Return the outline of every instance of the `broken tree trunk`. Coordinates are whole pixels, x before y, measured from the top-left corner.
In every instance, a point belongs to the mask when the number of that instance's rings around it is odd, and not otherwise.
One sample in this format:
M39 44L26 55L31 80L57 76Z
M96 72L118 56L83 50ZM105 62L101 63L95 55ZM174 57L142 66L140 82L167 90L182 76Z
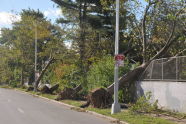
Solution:
M46 85L44 85L40 88L40 92L43 93L51 94L56 90L59 88L59 84L55 84L54 86L50 87L45 84Z
M80 85L76 86L78 87L72 88L66 88L68 87L64 88L64 90L59 93L56 99L57 100L71 99L77 99L78 97L77 93L81 91L82 89L81 83Z
M50 92L52 93L58 89L59 88L59 84L56 84L50 88Z
M51 94L50 89L47 85L43 85L40 90L41 93Z

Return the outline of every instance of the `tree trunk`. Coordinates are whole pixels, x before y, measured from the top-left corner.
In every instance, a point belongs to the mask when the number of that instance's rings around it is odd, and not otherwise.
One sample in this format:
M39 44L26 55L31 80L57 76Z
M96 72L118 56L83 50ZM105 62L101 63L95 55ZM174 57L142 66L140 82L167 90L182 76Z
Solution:
M82 80L82 84L85 85L86 85L87 81L87 73L86 75L87 69L87 65L85 64L86 58L86 31L85 33L86 27L86 22L87 6L87 2L82 0L80 0L79 11L79 24L80 30L79 45L78 43L79 47L79 52L80 56L79 60L80 62L79 66L81 70L82 78L83 76Z
M123 76L119 79L119 88L122 88L129 83L133 82L139 79L139 78L146 68L150 63L152 61L149 61L139 66L135 69L129 72ZM114 92L114 82L113 84L108 87L107 86L107 91L111 94L115 93Z
M77 99L78 97L77 93L82 90L82 88L81 84L76 87L74 88L66 88L68 87L64 88L64 90L59 93L56 99L57 100L70 99Z
M36 93L38 86L38 85L40 81L44 75L50 65L50 63L51 65L54 60L54 58L51 58L47 64L41 72L41 73L36 81L34 85L34 90Z
M57 90L59 88L59 84L56 84L51 87L50 87L45 84L44 86L43 86L39 89L41 93L49 94L53 94L53 92Z
M25 85L24 84L24 67L22 67L21 72L21 86Z

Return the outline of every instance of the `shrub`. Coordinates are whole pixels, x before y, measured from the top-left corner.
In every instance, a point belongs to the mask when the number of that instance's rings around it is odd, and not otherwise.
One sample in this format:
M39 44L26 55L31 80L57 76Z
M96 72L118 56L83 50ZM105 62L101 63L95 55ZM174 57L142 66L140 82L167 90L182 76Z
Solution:
M88 73L87 79L88 81L88 87L90 90L98 87L104 87L104 88L110 85L114 82L114 61L113 56L108 55L108 56L103 57L102 59L98 61L93 63ZM130 64L128 60L125 60L125 65L124 67L120 67L119 70L119 77L126 73L127 72L135 66L134 64Z
M133 113L150 113L157 110L158 109L158 105L156 104L158 104L158 100L157 99L154 103L150 103L151 95L152 97L151 92L147 92L146 94L138 99L135 104L132 105L129 109L130 112Z
M53 84L59 83L60 84L60 88L59 88L60 90L64 88L65 87L73 88L73 87L77 86L80 82L79 83L80 77L78 75L78 71L77 67L73 64L63 64L57 63L57 64L52 66L47 72L44 76L43 78L43 82Z
M130 82L130 84L125 86L121 89L119 91L118 98L120 103L134 103L136 100L136 95L135 90L136 92L136 86L134 82Z

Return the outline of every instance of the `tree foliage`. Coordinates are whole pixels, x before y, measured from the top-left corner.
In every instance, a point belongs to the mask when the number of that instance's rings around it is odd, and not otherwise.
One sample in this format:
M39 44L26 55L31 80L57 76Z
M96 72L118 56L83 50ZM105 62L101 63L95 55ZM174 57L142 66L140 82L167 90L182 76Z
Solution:
M8 28L2 29L2 32L0 40L0 41L2 49L0 50L5 51L3 57L5 66L7 63L7 68L2 70L2 74L8 74L5 76L1 76L4 77L9 77L8 81L9 80L14 80L15 78L17 82L21 80L22 84L26 81L28 81L32 83L34 80L34 71L35 43L36 37L37 39L37 43L38 53L37 51L38 60L37 67L38 71L41 71L45 62L49 59L50 56L54 56L54 58L57 54L56 53L60 54L65 48L63 41L62 37L61 39L62 30L58 27L52 24L44 18L44 16L40 11L36 11L32 10L28 9L30 10L24 10L20 13L21 17L21 21L15 22L12 27L12 29L6 29ZM17 76L13 75L15 74L10 75L5 71L9 71L10 74L15 71Z

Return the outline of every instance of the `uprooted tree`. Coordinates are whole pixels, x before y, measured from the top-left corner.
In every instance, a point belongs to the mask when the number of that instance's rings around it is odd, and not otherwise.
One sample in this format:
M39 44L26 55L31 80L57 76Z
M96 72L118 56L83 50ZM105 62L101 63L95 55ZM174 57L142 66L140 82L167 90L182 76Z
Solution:
M139 27L139 33L141 37L141 41L143 48L143 64L139 66L138 67L122 76L119 80L119 88L121 88L133 82L136 82L139 78L139 77L144 71L151 62L156 59L161 57L166 56L166 54L172 45L178 41L180 37L183 37L183 35L177 34L175 33L177 29L178 17L184 12L185 6L178 11L173 15L172 16L171 24L169 25L171 30L168 37L164 42L165 43L163 47L152 57L149 59L147 59L147 41L150 40L150 39L147 40L147 24L146 26L147 20L148 12L152 6L153 7L155 8L159 2L160 1L156 0L154 1L149 1L148 5L146 7L141 24L141 31ZM94 107L103 108L108 106L113 101L107 96L111 96L114 92L114 84L112 84L105 89L101 88L96 89L90 92L90 93L87 98L87 103L83 105L82 106L82 107L86 107L90 105L91 105ZM186 49L183 49L174 56L176 56L181 55L184 51L185 53ZM181 30L183 29L178 29Z
M166 0L162 1L158 0L149 0L142 14L142 18L136 17L136 13L140 12L138 7L135 12L128 10L128 12L125 11L131 7L126 6L125 2L121 1L122 11L119 15L125 14L129 16L123 20L128 20L127 31L119 31L124 34L120 36L128 42L129 39L128 49L125 51L121 49L126 56L127 53L127 57L130 58L134 56L138 56L136 60L142 62L140 58L143 58L143 64L121 77L119 81L119 87L121 88L136 81L150 63L155 59L162 57L169 57L182 54L185 50L183 43L185 38L185 1L181 0L177 0L173 1ZM80 32L77 30L80 34L81 37L75 38L74 41L78 41L80 58L81 62L85 61L85 54L89 50L85 50L86 46L85 42L88 37L88 32L86 28L85 24L90 24L87 26L93 26L90 28L94 29L95 26L88 23L89 21L94 22L98 22L97 21L102 23L95 23L100 25L98 29L101 27L107 26L107 28L103 28L99 33L106 29L106 31L110 31L110 27L114 26L112 22L113 17L114 13L113 7L115 3L113 0L102 0L101 4L99 0L91 1L75 1L55 0L51 0L59 5L66 14L68 18L64 18L60 20L63 24L74 23L74 20L79 26ZM111 103L111 100L106 100L107 96L111 96L113 93L114 85L112 84L105 89L101 88L96 89L90 92L87 98L87 106L91 104L95 107L104 107ZM63 94L68 97L76 89L65 89L61 94L63 97ZM98 46L105 46L109 44L107 41L105 45L96 45L92 51L96 51ZM76 16L71 16L71 12L79 12L79 14L77 13ZM98 35L96 41L101 41L100 35ZM95 4L96 5L102 5L100 6L96 6L100 9L95 9ZM125 26L121 26L122 30L124 30ZM94 19L88 17L94 17L95 21L91 21ZM106 35L106 37L111 37L110 35ZM82 66L85 70L82 72L86 72L86 69ZM113 36L113 31L112 33L108 32ZM88 42L88 46L90 46L90 42ZM109 47L108 50L113 49ZM102 8L105 4L106 7ZM126 9L122 9L126 7Z
M70 99L77 99L78 98L77 93L82 90L82 88L81 84L76 87L74 88L66 88L68 87L64 88L64 90L59 93L56 99L57 100Z

